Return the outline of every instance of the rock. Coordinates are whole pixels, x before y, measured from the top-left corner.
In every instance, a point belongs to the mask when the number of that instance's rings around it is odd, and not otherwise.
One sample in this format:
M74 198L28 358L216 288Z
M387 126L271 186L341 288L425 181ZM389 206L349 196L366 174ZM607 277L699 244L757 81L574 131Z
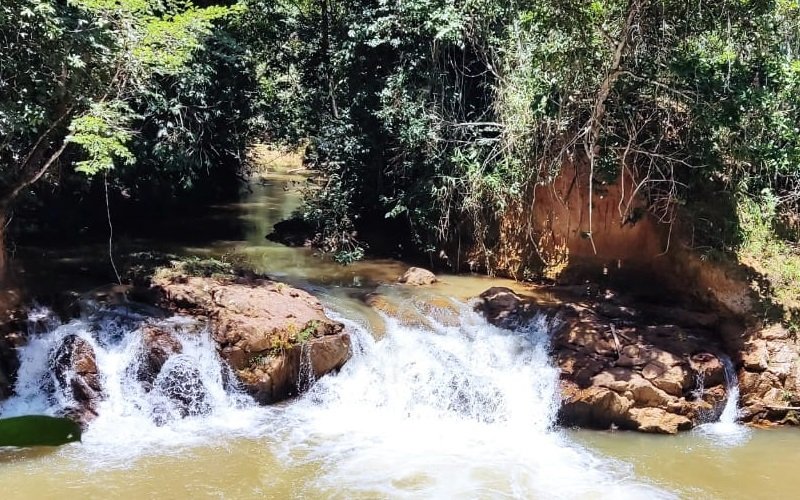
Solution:
M694 354L690 358L690 367L702 378L704 386L711 387L725 383L725 368L721 360L713 354L706 352L702 352Z
M493 287L483 292L480 296L480 301L475 308L484 314L489 321L500 326L506 326L509 319L519 320L521 313L522 299L510 289L505 287Z
M628 414L633 423L637 426L637 430L648 433L675 434L679 431L691 429L692 423L689 419L683 416L670 413L660 408L632 408Z
M745 369L750 371L761 372L767 370L768 366L768 354L766 341L762 340L754 340L746 344L740 355L742 363Z
M656 387L674 396L681 396L690 386L694 381L690 372L684 365L666 366L656 361L647 364L642 370L642 375Z
M273 230L270 234L266 235L266 239L292 247L306 247L311 246L314 236L314 229L312 225L299 217L295 217L279 222L273 226Z
M152 284L162 292L161 304L169 309L206 320L222 357L233 370L246 390L262 403L272 403L299 393L310 385L301 383L301 354L306 353L315 379L340 368L350 357L350 339L342 324L331 320L326 316L320 302L307 292L261 277L248 276L219 278L175 275L164 273L155 277Z
M65 409L65 414L78 422L84 427L97 416L97 408L104 395L97 367L94 349L88 341L76 335L72 334L64 337L50 354L50 364L52 372L52 391L57 391L72 403Z
M169 400L176 416L183 418L190 416L204 415L210 413L212 409L208 392L199 369L193 364L191 359L176 354L165 364L153 384L153 389ZM156 421L162 424L164 420L162 416L156 415Z
M644 308L644 312L651 318L684 327L692 328L697 327L705 328L714 327L719 321L719 317L716 313L690 311L683 309L672 307L649 306Z
M238 376L255 400L262 404L269 404L295 396L308 389L314 381L327 374L341 368L350 357L350 339L348 334L339 334L309 341L307 344L294 346L277 355L271 354L263 358L257 358L247 367L236 372Z
M429 285L437 282L438 280L434 273L425 269L416 267L410 267L398 280L399 283L416 286L420 286Z
M767 368L770 372L778 375L783 382L793 371L796 367L798 359L798 355L796 347L787 343L781 342L782 339L775 339L779 342L772 342L768 343L767 348L768 361Z
M152 325L146 325L141 331L142 340L141 355L137 369L137 379L145 384L146 389L149 389L164 365L171 356L182 353L182 345L174 333L162 328Z
M724 368L718 357L708 352L723 352L714 332L670 324L654 324L654 317L644 313L651 306L635 307L623 303L612 294L608 297L586 298L575 304L554 304L536 296L522 297L505 288L492 288L483 293L477 308L494 324L507 327L522 323L538 313L553 317L550 347L555 361L560 369L561 405L558 417L563 424L607 429L610 425L645 432L672 433L692 427L713 410L712 404L705 400L706 395L724 394ZM681 323L710 324L717 321L716 316L699 314L683 318ZM692 393L696 385L698 372L707 378L703 395ZM612 304L602 304L604 300L615 300Z
M629 426L628 412L632 405L632 401L616 392L606 388L594 387L577 390L571 388L569 383L562 383L562 394L564 395L558 416L559 422L563 425L577 426L603 429L615 425L627 428Z
M27 342L27 329L25 324L29 323L28 310L18 305L19 295L14 289L8 289L0 292L0 401L12 395L20 362L17 349ZM9 293L13 298L8 300Z
M800 347L796 338L781 324L768 324L730 330L729 337L734 345L739 346L738 361L742 362L738 375L740 392L743 409L742 414L743 420L762 425L773 423L791 423L794 417L789 416L790 408L800 405L800 387L798 383L800 376L800 367L797 362L800 358Z
M394 319L404 326L421 327L429 327L431 324L427 317L419 310L414 307L409 307L408 301L389 297L383 294L376 292L372 292L363 297L365 304L382 314Z
M639 318L639 313L634 309L609 303L600 303L596 308L597 312L609 318L633 320Z
M604 362L586 353L569 350L561 350L556 355L557 364L561 369L562 377L576 383L579 388L588 388L592 383L592 378L607 366Z

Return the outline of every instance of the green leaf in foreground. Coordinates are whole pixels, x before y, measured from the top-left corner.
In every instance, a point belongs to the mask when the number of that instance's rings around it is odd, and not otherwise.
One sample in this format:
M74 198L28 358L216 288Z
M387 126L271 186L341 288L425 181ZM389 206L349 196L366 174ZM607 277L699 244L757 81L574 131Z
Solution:
M0 447L7 446L23 447L42 446L56 446L81 440L81 427L71 419L46 416L32 415L0 419Z

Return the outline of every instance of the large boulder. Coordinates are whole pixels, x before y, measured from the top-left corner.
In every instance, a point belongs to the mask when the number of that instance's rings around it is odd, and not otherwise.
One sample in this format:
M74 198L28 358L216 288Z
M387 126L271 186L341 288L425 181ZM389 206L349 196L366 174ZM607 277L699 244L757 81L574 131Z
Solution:
M96 418L99 403L103 398L103 390L100 376L98 372L94 349L88 341L74 334L70 334L64 337L50 353L50 363L52 378L51 390L55 398L65 403L64 413L84 426Z
M425 269L417 267L411 267L398 279L398 283L417 286L429 285L437 282L438 280L434 273Z
M311 386L310 382L340 368L350 358L350 338L341 323L328 319L320 302L307 292L258 276L220 277L188 276L169 273L157 273L152 283L161 293L161 305L171 310L203 319L207 322L222 357L231 367L245 389L261 403L270 403L293 396Z

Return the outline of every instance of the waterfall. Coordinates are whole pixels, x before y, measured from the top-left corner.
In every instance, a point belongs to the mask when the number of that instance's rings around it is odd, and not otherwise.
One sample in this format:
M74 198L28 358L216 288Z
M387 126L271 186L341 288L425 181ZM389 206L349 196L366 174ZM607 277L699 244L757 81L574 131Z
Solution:
M732 361L727 355L721 358L723 363L726 385L726 391L727 395L725 404L719 418L719 423L728 426L736 425L739 409L738 405L739 401L739 388L737 375Z
M273 474L294 474L302 484L295 493L317 497L442 498L462 497L557 498L661 498L669 494L635 480L632 465L599 456L570 440L569 435L555 426L559 389L559 371L551 362L548 343L552 324L543 316L510 331L493 326L464 303L446 325L420 310L426 321L414 326L386 316L385 335L377 341L363 323L328 312L332 318L343 322L351 336L353 356L339 373L322 377L301 397L284 404L260 408L238 390L231 373L219 357L209 333L191 320L179 318L158 319L111 308L98 308L67 324L50 326L32 334L29 342L20 352L22 362L14 396L0 407L3 416L30 413L57 413L74 402L44 390L52 376L52 354L67 337L75 336L93 347L105 397L98 404L98 417L89 424L83 442L60 449L86 471L130 467L144 457L165 454L191 458L191 449L201 447L236 448L239 436L276 456ZM141 380L143 331L153 324L175 336L182 349L165 360L158 376L144 385ZM302 384L312 383L309 349L304 350Z
M36 328L30 330L28 343L18 351L21 360L14 396L0 405L0 416L10 416L28 414L58 414L77 403L68 388L77 374L67 369L63 375L69 382L59 385L52 355L66 339L78 338L94 351L103 397L97 404L97 417L85 431L82 445L105 459L119 461L164 447L199 444L216 437L219 432L231 433L246 432L252 425L256 408L251 399L239 391L228 366L218 357L215 345L208 332L190 319L178 317L158 320L123 307L97 307L91 304L81 318L62 325L49 319L52 315L41 309L36 309ZM145 355L142 343L142 329L147 325L155 325L174 336L182 352L170 355L150 384L140 381Z
M732 360L727 356L719 356L723 364L726 389L726 398L722 409L716 421L698 426L696 432L709 438L722 445L729 446L736 446L741 444L750 437L750 429L738 423L740 393L736 371Z
M298 393L303 393L313 386L316 381L311 354L311 348L309 342L304 342L301 346L299 372L297 382L297 389Z
M304 463L322 462L322 474L315 480L324 497L344 490L360 496L387 498L506 497L659 497L662 492L628 479L633 475L628 466L599 458L569 440L554 424L558 403L558 370L551 362L548 347L550 323L543 315L512 332L490 325L467 305L462 306L458 324L441 324L429 316L425 325L410 326L387 316L385 337L376 342L365 326L332 313L328 315L345 323L353 341L353 357L336 376L323 377L306 395L292 405L287 405L268 431L277 435L283 460Z

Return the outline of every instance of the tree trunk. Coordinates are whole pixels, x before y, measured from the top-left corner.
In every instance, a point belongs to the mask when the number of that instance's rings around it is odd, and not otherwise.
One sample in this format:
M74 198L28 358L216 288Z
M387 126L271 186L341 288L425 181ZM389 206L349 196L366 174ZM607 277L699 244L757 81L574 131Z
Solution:
M7 222L7 213L5 209L0 208L0 288L6 288L10 280L9 270L7 264L6 246L5 245Z

